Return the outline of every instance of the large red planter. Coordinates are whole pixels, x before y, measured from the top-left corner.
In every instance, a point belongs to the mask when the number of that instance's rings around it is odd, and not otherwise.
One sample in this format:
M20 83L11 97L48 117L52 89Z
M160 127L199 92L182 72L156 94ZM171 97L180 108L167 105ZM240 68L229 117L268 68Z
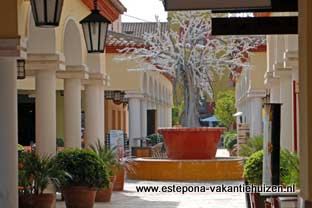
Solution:
M157 131L163 135L167 153L169 159L214 159L216 154L217 148L218 143L220 139L222 132L226 129L222 128L162 128Z

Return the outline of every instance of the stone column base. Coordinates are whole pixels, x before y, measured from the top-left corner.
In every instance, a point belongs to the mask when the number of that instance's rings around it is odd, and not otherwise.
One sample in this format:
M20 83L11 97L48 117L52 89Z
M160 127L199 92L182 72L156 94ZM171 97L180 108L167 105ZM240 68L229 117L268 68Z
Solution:
M312 208L312 201L302 199L300 196L298 201L299 205L298 207L301 208Z

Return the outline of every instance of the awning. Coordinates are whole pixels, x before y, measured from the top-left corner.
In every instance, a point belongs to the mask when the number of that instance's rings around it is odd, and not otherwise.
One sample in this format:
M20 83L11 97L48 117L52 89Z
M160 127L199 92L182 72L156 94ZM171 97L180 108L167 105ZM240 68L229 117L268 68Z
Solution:
M219 120L214 116L212 116L207 118L201 119L199 120L202 122L219 122Z
M233 117L237 117L242 115L244 113L240 112L235 112L237 113L233 114Z

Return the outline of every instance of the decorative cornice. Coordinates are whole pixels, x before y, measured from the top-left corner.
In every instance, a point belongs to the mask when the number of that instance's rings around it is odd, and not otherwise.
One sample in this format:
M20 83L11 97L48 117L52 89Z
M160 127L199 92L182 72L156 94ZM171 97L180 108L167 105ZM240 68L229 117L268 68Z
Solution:
M0 39L0 58L2 57L6 58L11 57L17 58L26 59L27 55L26 50L27 46L27 42L25 38L22 38L18 37L16 38Z

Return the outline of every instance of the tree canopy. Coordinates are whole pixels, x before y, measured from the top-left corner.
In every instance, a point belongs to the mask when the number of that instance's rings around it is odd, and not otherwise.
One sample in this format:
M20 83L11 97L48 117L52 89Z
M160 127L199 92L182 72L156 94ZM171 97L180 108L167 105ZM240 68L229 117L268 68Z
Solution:
M235 117L233 117L233 115L236 111L235 104L235 95L233 90L227 90L229 91L220 92L218 93L217 98L215 112L215 116L219 119L221 124L227 127L230 127L233 123L235 121Z

